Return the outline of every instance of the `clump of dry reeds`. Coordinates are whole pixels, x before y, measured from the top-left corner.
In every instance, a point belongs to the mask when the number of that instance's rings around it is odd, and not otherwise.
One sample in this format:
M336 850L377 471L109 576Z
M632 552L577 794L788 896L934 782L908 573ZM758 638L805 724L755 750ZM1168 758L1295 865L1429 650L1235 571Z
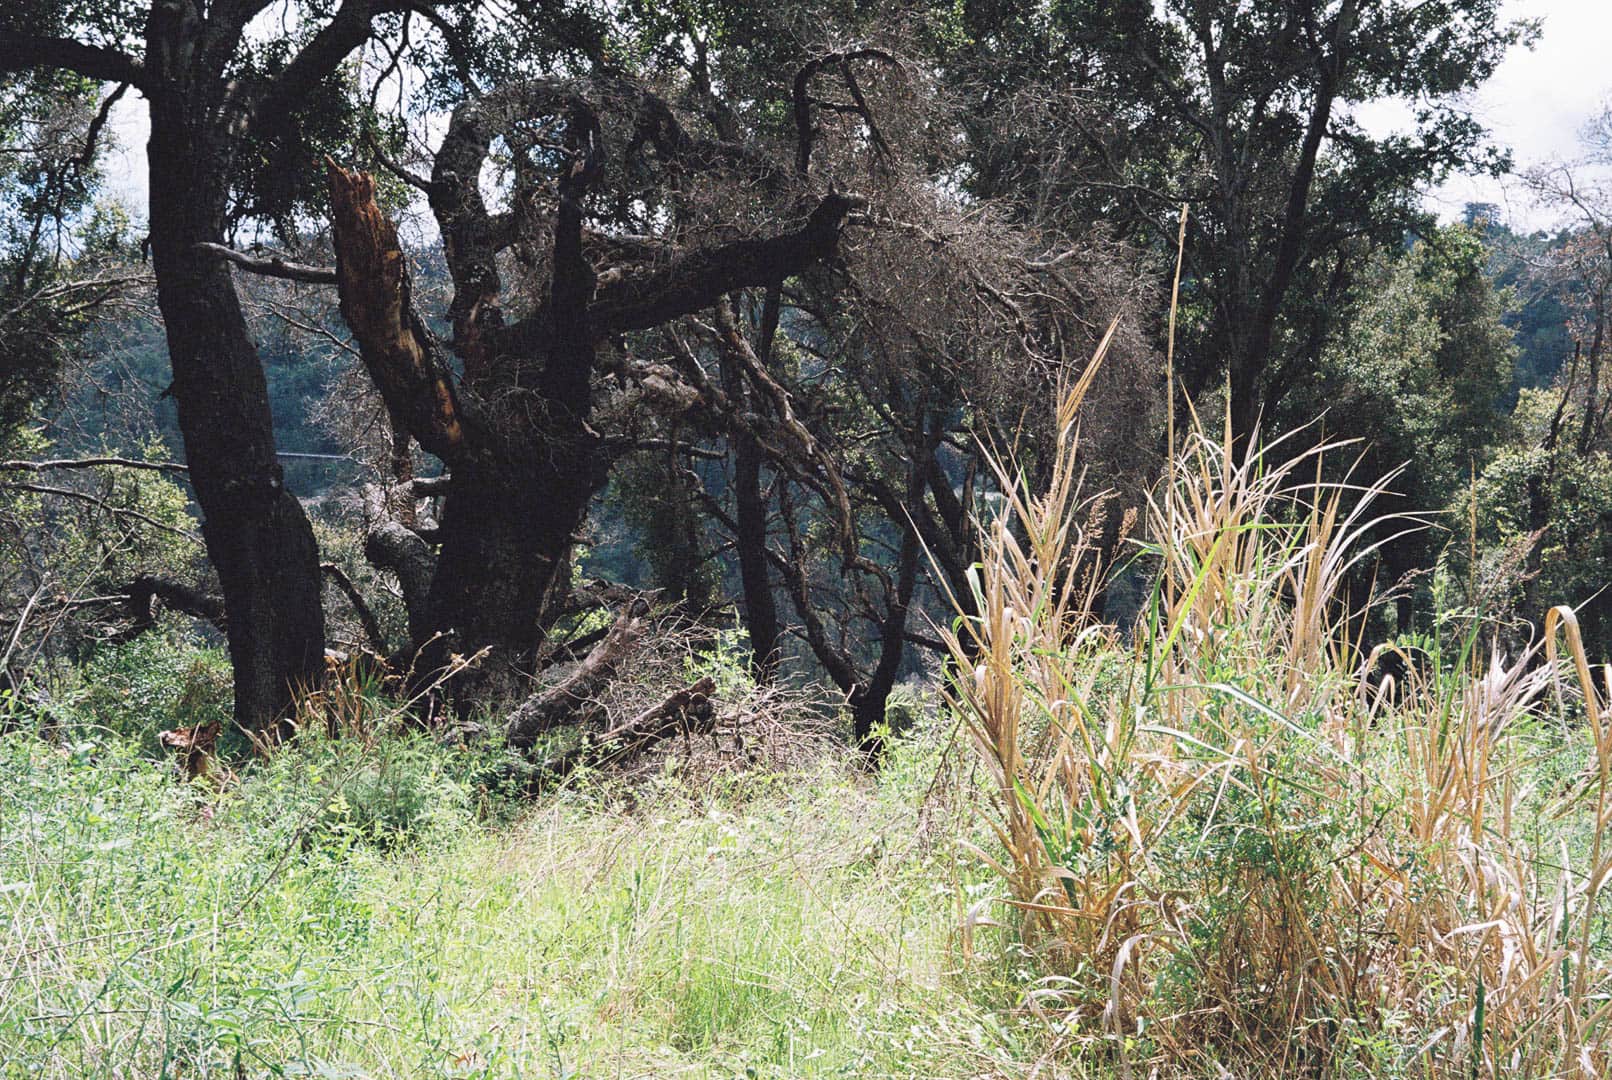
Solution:
M1072 1038L1108 1046L1123 1064L1145 1057L1185 1072L1231 1075L1605 1076L1612 1067L1609 926L1596 903L1612 868L1611 672L1598 688L1569 608L1551 611L1540 646L1476 663L1476 630L1448 657L1432 642L1362 647L1363 612L1349 610L1345 579L1397 526L1372 508L1388 483L1324 482L1320 463L1336 446L1294 451L1295 437L1242 447L1195 424L1147 516L1142 539L1158 570L1152 601L1128 639L1091 615L1095 578L1080 479L1077 419L1100 353L1058 404L1060 438L1041 490L1029 491L1009 454L994 457L1004 508L982 523L975 586L945 638L958 671L947 692L990 779L989 818L999 844L979 853L1001 876L1026 938L1052 972L1030 995L1037 1010L1058 1012Z

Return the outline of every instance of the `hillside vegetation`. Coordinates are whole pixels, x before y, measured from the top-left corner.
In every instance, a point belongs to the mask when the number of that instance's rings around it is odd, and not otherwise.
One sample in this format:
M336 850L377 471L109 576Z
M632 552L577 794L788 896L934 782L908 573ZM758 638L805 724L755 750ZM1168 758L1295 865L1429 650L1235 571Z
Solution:
M222 707L217 655L148 637L114 652L56 711L1 739L0 894L8 924L0 1040L15 1075L645 1076L662 1075L1110 1076L1145 1067L1162 1075L1554 1076L1603 1070L1612 969L1599 893L1612 864L1612 734L1569 609L1551 612L1548 658L1502 655L1467 614L1453 610L1436 633L1362 651L1332 593L1362 546L1373 494L1342 513L1339 488L1313 478L1321 448L1280 460L1281 445L1239 461L1229 443L1195 430L1138 539L1167 569L1131 635L1092 619L1075 448L1080 385L1066 399L1048 488L1024 489L998 458L1009 503L985 528L977 616L945 630L959 666L874 778L830 743L796 750L793 766L745 764L736 744L686 742L628 778L588 772L530 803L506 753L406 732L380 688L357 679L310 702L305 736L264 760L219 761L183 786L151 735Z
M1612 1061L1612 105L1549 110L1550 158L1521 162L1497 137L1538 103L1507 99L1526 50L1577 57L1598 28L1588 0L1536 17L1502 0L772 0L8 0L0 5L0 1080L328 1077L988 1077L1072 1080L1600 1080ZM1586 86L1602 73L1553 70L1551 88ZM1466 182L1506 204L1446 202Z

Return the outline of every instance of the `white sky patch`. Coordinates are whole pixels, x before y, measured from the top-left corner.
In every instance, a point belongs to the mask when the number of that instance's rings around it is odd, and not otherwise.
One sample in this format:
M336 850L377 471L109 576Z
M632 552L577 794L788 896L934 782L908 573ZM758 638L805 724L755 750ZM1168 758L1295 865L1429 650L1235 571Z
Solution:
M1612 96L1612 0L1508 0L1501 12L1506 19L1541 19L1541 36L1532 50L1514 48L1490 80L1473 95L1470 105L1475 116L1489 127L1496 143L1511 148L1516 169L1579 157L1579 132ZM1427 195L1429 206L1445 219L1457 219L1467 202L1487 202L1499 205L1508 221L1518 228L1548 228L1553 222L1552 215L1536 206L1514 177L1456 177ZM1385 101L1357 110L1357 117L1369 133L1381 134L1410 128L1412 111L1406 103Z
M149 107L144 97L136 91L130 91L115 104L109 118L108 127L112 135L103 163L108 192L112 200L124 206L134 218L142 222L146 221L149 198L149 171L147 165L147 144L150 132Z

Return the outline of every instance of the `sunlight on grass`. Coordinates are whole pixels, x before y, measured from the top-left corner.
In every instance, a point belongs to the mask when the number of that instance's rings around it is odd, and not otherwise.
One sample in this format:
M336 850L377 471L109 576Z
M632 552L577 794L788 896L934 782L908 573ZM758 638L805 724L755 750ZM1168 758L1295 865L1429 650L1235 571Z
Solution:
M412 819L421 836L379 844L352 825L356 810L326 807L387 786L329 792L334 762L316 748L288 752L220 798L174 785L167 769L114 742L61 751L20 733L0 740L0 780L9 794L0 813L0 1056L6 1076L374 1076L945 1075L982 1070L1016 1038L1038 1038L1034 1023L1011 1035L986 1007L1002 996L989 961L959 972L950 940L958 902L949 852L923 839L918 810L935 765L933 744L873 786L832 762L814 775L743 779L718 792L639 790L628 803L576 790L547 799L503 829L488 830L465 812L467 781L439 774L434 792L406 794L432 811ZM317 803L325 814L317 831L295 827ZM439 768L425 755L399 758L412 770Z

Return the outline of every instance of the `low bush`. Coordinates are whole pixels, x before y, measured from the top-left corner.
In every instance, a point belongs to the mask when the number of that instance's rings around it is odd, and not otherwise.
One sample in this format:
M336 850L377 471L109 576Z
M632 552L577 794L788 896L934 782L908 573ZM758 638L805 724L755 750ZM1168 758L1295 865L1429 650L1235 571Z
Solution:
M197 645L186 631L165 619L157 628L126 642L99 646L61 690L78 722L99 729L103 739L107 733L131 737L153 756L159 752L157 736L163 730L219 722L227 725L231 712L231 677L227 654L220 648Z

